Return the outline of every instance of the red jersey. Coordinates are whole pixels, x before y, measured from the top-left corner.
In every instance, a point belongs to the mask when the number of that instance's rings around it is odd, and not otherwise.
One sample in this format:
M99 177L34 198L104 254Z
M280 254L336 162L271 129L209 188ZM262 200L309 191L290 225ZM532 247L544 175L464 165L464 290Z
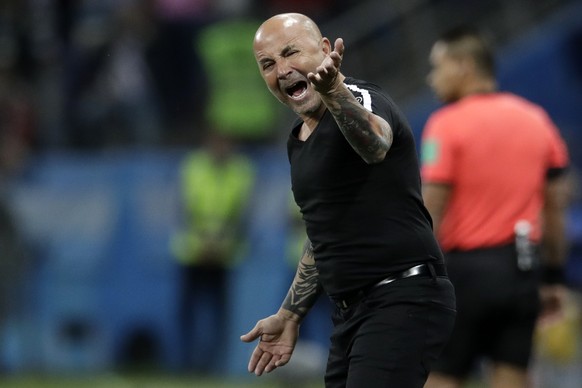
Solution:
M452 190L440 227L438 237L444 252L456 249L466 250L506 244L513 240L515 222L527 219L533 225L532 238L537 241L541 235L540 218L548 169L567 167L568 161L567 149L556 127L542 108L524 99L509 93L492 93L468 96L435 112L428 120L422 136L422 178L425 183L442 183L450 185Z

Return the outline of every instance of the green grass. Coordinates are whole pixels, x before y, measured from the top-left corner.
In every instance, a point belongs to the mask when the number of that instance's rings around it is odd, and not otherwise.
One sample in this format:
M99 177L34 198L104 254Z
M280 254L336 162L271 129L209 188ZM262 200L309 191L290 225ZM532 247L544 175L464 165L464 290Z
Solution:
M251 375L246 377L225 379L196 377L181 377L170 375L124 375L110 374L112 375L66 377L62 376L44 376L40 375L26 376L0 377L0 388L252 388L324 388L323 381L300 382L294 381L284 381L271 376L265 376L258 378ZM482 384L478 382L470 382L466 388L484 388Z
M40 375L28 376L22 376L0 377L0 388L187 388L277 388L298 387L298 385L283 381L270 376L264 376L259 378L251 376L240 378L228 379L193 377L181 377L169 375L118 375L113 374L100 376L44 376ZM303 388L323 388L323 380L299 384Z

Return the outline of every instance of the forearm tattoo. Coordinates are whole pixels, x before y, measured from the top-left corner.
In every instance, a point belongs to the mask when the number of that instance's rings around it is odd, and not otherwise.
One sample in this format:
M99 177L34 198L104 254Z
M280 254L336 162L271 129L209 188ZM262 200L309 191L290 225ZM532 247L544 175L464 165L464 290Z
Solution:
M393 135L390 128L382 128L382 136L378 136L373 129L373 114L360 105L349 91L337 94L333 99L329 99L326 104L334 117L340 129L350 144L359 155L366 161L375 161L382 160L392 143Z
M298 315L302 318L306 315L316 301L321 291L318 271L315 265L312 247L308 239L303 250L302 257L299 263L297 271L293 282L281 307Z

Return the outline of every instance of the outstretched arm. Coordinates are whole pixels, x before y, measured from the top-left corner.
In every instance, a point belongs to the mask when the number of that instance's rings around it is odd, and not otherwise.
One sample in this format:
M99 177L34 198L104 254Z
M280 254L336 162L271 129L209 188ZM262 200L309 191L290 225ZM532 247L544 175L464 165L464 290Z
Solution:
M334 49L324 60L314 73L309 73L308 78L313 85L315 90L321 95L322 100L335 119L342 133L357 153L369 164L381 162L385 157L392 144L393 136L392 129L387 121L364 108L356 99L343 82L343 77L340 72L340 68L343 57L344 49L343 39L335 40Z
M318 273L315 264L311 242L307 239L298 267L295 277L284 301L277 313L259 321L251 331L241 337L241 341L248 342L261 338L251 356L248 367L249 372L253 372L258 376L287 364L290 359L298 337L300 324L316 301L321 292Z

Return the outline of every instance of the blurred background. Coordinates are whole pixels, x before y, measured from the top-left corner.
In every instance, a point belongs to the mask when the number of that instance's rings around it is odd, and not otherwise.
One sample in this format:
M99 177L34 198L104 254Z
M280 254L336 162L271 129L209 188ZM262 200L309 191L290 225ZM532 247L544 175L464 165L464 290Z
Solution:
M257 380L245 371L253 345L240 343L239 336L252 328L256 320L277 311L293 275L304 232L291 198L285 144L292 115L269 94L260 77L252 53L252 38L259 23L276 12L299 11L312 17L331 40L342 36L346 44L343 73L380 84L397 102L408 116L418 141L426 118L439 105L425 84L430 46L442 31L458 24L472 23L486 30L497 47L500 86L546 107L568 143L575 172L582 163L582 43L582 0L359 0L1 0L0 5L0 387L166 387L321 386L329 331L329 302L321 299L303 326L301 340L290 366ZM566 316L539 328L532 381L535 387L580 387L582 354L579 292L582 288L582 198L577 194L569 212L570 254L567 267L568 282L574 292ZM479 384L480 367L475 370L475 385Z

